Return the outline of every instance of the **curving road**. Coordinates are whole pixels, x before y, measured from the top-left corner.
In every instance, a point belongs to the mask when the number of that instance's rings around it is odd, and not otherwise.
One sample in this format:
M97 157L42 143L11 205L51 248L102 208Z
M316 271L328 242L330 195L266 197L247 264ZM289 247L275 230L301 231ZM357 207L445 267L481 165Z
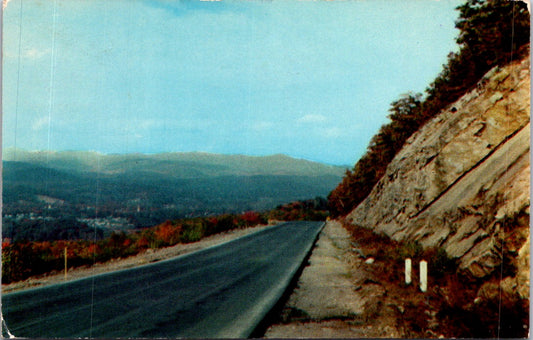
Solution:
M312 247L323 226L323 222L288 222L241 238L227 243L173 259L131 269L99 275L67 283L2 295L2 315L9 332L18 337L109 337L192 337L199 338L226 337L239 338L248 337L263 318L279 299Z

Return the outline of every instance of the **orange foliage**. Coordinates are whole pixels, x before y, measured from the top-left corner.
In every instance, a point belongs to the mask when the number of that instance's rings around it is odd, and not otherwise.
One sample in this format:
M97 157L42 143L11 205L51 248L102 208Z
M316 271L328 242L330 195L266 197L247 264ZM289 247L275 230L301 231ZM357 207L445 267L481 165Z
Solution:
M101 251L100 247L96 244L95 243L91 243L91 244L84 246L79 249L78 255L82 258L89 259L94 258L97 254L101 252Z
M149 245L149 241L146 236L142 236L137 240L136 245L136 247L140 249L143 249L148 247Z
M123 247L129 247L132 243L131 239L127 238L126 238L123 243Z
M246 226L250 226L260 224L261 222L261 215L257 212L251 211L247 211L249 212L245 212L242 216L242 219L244 222Z
M156 238L162 241L166 244L173 244L178 243L181 230L181 226L175 226L171 221L167 221L157 227L155 231Z

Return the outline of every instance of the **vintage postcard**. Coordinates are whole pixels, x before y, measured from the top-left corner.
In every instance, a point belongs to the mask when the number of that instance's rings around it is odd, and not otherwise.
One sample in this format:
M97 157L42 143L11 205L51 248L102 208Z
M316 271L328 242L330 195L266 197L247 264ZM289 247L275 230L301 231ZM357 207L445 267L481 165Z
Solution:
M529 337L530 71L530 8L528 2L487 0L210 1L162 0L3 0L2 18L2 235L1 298L2 336L8 338L521 338Z

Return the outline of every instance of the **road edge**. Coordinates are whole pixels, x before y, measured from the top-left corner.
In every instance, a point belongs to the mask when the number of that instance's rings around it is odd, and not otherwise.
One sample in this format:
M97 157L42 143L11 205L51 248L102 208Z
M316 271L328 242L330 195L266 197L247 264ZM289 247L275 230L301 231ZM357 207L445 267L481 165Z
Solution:
M279 313L294 289L303 270L307 265L309 259L321 233L326 224L324 221L315 234L313 240L310 244L303 252L303 257L301 261L293 266L284 279L279 282L269 295L262 302L257 304L255 309L251 311L253 322L250 322L250 326L246 327L238 334L225 334L227 333L218 334L222 337L251 338L259 338L263 336L269 326Z

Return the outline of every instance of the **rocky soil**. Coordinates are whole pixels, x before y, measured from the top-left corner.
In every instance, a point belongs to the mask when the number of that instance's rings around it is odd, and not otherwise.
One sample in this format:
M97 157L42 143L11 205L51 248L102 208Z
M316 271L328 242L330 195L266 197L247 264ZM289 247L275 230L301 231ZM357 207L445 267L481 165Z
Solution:
M223 233L210 236L197 242L186 244L178 244L174 246L160 249L150 249L137 255L122 259L116 259L103 263L97 263L90 267L81 267L69 269L67 275L67 279L65 279L64 272L54 272L29 278L23 281L2 285L2 293L12 292L32 288L44 286L87 277L103 273L130 268L171 258L213 246L265 229L270 226L263 225L251 228L233 230Z

